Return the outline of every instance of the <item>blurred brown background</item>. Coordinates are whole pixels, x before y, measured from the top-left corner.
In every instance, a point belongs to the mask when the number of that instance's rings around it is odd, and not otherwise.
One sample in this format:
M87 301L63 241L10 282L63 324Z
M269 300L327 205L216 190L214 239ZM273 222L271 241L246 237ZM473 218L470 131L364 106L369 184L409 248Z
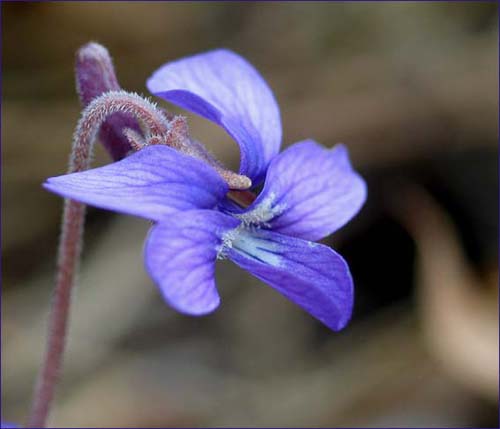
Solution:
M65 172L72 134L80 112L73 79L74 51L91 39L107 46L113 56L123 88L146 94L145 79L163 62L224 45L251 60L269 82L281 106L285 145L310 136L326 145L346 142L354 164L368 180L369 200L358 218L328 241L350 262L356 284L356 305L352 323L341 333L332 333L281 296L229 263L218 264L218 282L223 301L219 310L206 318L188 318L167 307L143 269L141 251L148 222L90 208L84 257L75 301L64 373L51 423L55 426L399 426L498 426L498 12L496 3L168 3L124 2L2 3L3 56L2 83L2 419L24 423L42 353L51 291L62 201L40 188L45 178ZM191 131L229 165L237 168L238 149L223 132L202 119L190 118ZM108 162L103 150L97 149L96 164Z

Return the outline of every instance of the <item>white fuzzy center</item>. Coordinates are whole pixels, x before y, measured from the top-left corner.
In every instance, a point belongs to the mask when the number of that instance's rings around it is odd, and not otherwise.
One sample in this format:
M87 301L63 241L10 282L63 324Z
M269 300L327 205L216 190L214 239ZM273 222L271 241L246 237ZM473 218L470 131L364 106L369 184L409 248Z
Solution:
M273 219L281 214L286 208L284 204L275 204L276 199L276 195L274 193L270 193L260 204L252 210L242 214L236 215L236 217L240 219L244 225L249 226L263 226L270 227L269 222Z
M246 256L274 266L280 266L280 256L277 252L279 247L277 243L268 240L259 236L259 229L262 227L270 227L269 222L284 211L285 205L281 204L277 205L274 204L276 197L272 192L268 197L263 200L260 204L251 211L242 214L234 215L242 221L238 227L225 233L222 238L222 242L217 255L218 259L224 259L227 255L228 249L233 249Z
M279 248L278 244L260 237L253 232L247 229L241 229L232 242L232 248L236 251L245 256L276 267L280 265L281 257L278 253Z

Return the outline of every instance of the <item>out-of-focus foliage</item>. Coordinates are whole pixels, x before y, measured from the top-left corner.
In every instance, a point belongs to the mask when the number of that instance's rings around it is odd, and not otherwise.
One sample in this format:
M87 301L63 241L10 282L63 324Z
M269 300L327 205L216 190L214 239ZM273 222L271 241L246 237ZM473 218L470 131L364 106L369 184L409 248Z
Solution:
M74 87L73 58L76 48L93 39L105 45L112 53L122 87L145 93L145 81L152 71L168 60L224 45L244 55L260 70L274 90L282 110L285 145L310 136L328 146L344 142L369 185L369 202L356 221L327 241L348 258L357 285L355 315L350 327L335 335L280 296L232 265L222 263L218 275L223 304L214 315L189 319L168 308L143 270L140 253L148 222L90 209L83 263L76 297L64 373L52 425L93 426L492 426L497 424L498 348L498 178L497 157L498 125L498 46L497 3L459 3L242 3L45 2L37 3L3 3L2 160L2 418L21 422L29 407L30 395L43 348L62 202L39 186L45 178L65 171L72 133L80 110ZM215 126L190 116L191 132L228 165L237 167L237 146ZM108 162L103 150L98 150L95 164Z

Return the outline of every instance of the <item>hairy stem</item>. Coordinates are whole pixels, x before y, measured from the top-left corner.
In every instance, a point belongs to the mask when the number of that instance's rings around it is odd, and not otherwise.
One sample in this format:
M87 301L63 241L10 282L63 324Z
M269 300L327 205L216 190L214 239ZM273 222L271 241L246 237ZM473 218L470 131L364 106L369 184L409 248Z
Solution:
M29 427L44 428L46 423L54 397L56 385L61 368L67 333L72 291L81 254L83 229L85 213L85 205L76 201L66 199L63 214L61 238L59 244L56 282L49 322L48 337L44 359L35 388L32 409L28 423ZM92 101L84 111L74 134L72 153L70 158L68 174L86 170L90 167L94 144L98 131L109 115L118 112L125 112L131 114L141 121L149 132L154 135L160 135L167 132L167 125L163 116L148 102L138 96L121 91L113 91L104 94Z
M56 284L52 304L52 309L49 322L49 330L45 356L35 389L32 409L28 425L31 427L44 428L53 399L56 385L62 362L68 324L72 288L80 257L85 210L84 204L71 200L65 200L62 227L62 232L59 245Z

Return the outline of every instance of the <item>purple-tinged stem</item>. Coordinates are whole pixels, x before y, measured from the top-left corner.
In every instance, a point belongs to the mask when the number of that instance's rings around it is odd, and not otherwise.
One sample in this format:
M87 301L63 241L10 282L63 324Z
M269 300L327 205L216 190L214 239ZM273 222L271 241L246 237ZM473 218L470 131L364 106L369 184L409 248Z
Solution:
M84 204L71 200L66 200L64 208L62 230L59 246L56 283L52 305L52 310L49 322L49 331L44 360L36 385L31 413L27 427L38 428L44 428L54 396L55 388L61 367L66 338L72 289L81 251L81 240L83 229L85 210Z
M45 428L51 405L54 399L55 389L61 368L66 339L72 291L80 259L85 211L85 205L76 201L66 199L63 213L62 232L59 245L56 282L49 323L49 330L45 356L35 389L32 409L28 423L29 427ZM90 103L84 111L74 135L72 153L70 160L68 173L72 173L87 170L90 166L94 144L98 131L109 115L118 112L125 112L136 117L154 135L163 135L167 133L167 126L166 119L150 103L136 95L127 93L123 91L114 91L102 95Z

